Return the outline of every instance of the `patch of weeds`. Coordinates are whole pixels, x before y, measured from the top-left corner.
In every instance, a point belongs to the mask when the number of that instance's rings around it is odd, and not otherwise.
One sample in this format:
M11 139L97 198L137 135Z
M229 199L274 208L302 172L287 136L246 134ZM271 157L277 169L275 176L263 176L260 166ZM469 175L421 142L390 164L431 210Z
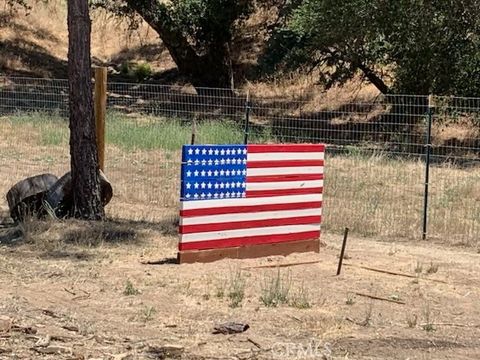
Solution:
M426 274L432 274L437 273L439 268L439 264L435 263L431 261L429 266L426 270Z
M346 304L349 305L353 305L355 302L354 294L352 293L347 293Z
M366 307L365 309L364 316L364 320L360 324L366 327L371 325L373 310L373 303L371 302L369 302Z
M240 306L244 298L246 281L240 269L238 269L230 278L228 293L228 297L230 301L230 307L235 308Z
M123 293L123 294L127 296L131 296L140 294L140 291L134 287L133 283L128 279L127 279Z
M227 281L223 280L221 282L217 284L216 289L215 295L217 298L222 299L225 295L226 282Z
M262 296L261 294L260 300L265 306L270 307L275 307L281 304L287 303L291 285L291 278L288 272L286 276L282 276L280 269L278 269L276 275L277 276L267 277L264 282L261 290Z
M417 326L417 322L418 318L416 314L407 314L406 320L409 328L415 328Z
M312 306L309 295L308 290L304 285L304 282L292 297L288 304L291 306L300 309L308 309L312 307Z
M428 332L435 331L435 326L434 328L432 313L431 309L430 304L428 301L425 305L424 310L425 323L422 326L423 330L427 331Z
M414 272L417 274L421 274L423 271L423 264L417 260L414 268Z
M141 319L145 322L152 320L154 316L156 313L156 309L152 306L145 306L142 310L140 314Z
M203 300L208 301L210 299L210 295L208 294L203 294L202 297Z

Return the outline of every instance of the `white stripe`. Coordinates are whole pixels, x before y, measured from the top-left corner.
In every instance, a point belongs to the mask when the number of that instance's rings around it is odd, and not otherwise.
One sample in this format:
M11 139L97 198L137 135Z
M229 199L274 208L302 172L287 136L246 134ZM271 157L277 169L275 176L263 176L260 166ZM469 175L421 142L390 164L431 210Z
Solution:
M322 174L324 169L322 165L318 167L291 167L269 168L247 168L247 176L262 176L274 175L307 174Z
M262 205L273 204L298 203L316 201L322 201L322 194L309 194L303 195L293 195L269 197L247 198L224 199L189 201L181 201L180 205L182 210L210 208L217 208L233 206L241 206Z
M311 231L320 231L320 224L308 224L306 225L293 225L273 227L252 228L248 229L241 229L220 231L188 234L182 234L181 237L180 242L185 243L189 242L213 240L217 240L240 237L268 235L287 234Z
M283 160L324 160L324 152L271 152L269 153L247 153L247 161L262 161Z
M228 222L239 222L255 220L275 219L322 215L322 208L314 208L310 209L288 210L247 213L226 214L220 215L214 215L180 218L180 225L189 225L208 224Z
M265 190L288 189L293 189L308 188L323 187L323 180L311 180L309 181L295 181L279 182L251 183L247 183L246 190Z

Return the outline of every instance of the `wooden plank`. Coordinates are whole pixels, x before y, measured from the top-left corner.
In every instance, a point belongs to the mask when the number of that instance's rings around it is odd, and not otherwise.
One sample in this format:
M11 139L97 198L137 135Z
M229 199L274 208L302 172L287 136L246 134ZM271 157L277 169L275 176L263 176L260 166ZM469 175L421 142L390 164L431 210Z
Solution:
M96 138L98 155L99 167L104 172L105 156L105 122L107 98L107 68L103 67L95 68L95 89L94 93L95 97L94 108L95 113L96 129Z
M197 262L204 263L217 261L226 258L245 259L279 255L285 256L297 252L314 252L318 253L320 248L320 243L319 239L313 239L311 240L307 240L258 245L239 247L203 250L199 251L180 251L178 254L178 261L180 264Z

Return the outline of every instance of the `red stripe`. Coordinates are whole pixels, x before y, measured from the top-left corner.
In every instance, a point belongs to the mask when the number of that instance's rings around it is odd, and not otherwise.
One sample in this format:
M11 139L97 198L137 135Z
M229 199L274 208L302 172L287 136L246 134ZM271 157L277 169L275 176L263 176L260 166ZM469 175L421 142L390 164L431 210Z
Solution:
M259 197L265 197L278 196L289 195L312 194L321 194L323 191L323 187L314 187L310 188L286 189L264 190L246 190L246 198Z
M280 161L247 161L247 168L268 168L289 167L294 167L317 166L324 166L324 160L282 160Z
M180 210L180 217L190 217L223 214L243 213L247 213L269 211L294 210L305 209L318 208L322 207L322 201L310 201L312 202L289 203L281 204L283 203L273 204L256 205L246 206L232 206L226 207L206 208L198 209Z
M320 235L320 231L310 231L308 232L295 233L289 234L267 235L244 237L240 237L218 240L212 240L192 242L183 243L179 243L179 251L190 250L202 250L218 248L236 247L237 246L254 245L292 241L296 241L313 239L317 239Z
M285 152L325 152L325 145L321 144L285 144L281 145L277 144L251 144L247 145L247 149L248 153L252 153Z
M278 175L256 176L246 176L247 183L255 183L274 182L297 181L319 180L323 180L324 176L323 174L296 174L292 175Z
M200 233L205 232L229 230L265 227L291 225L314 224L321 223L321 215L315 215L313 216L309 216L288 218L268 219L244 221L218 223L202 224L179 226L179 230L180 234Z

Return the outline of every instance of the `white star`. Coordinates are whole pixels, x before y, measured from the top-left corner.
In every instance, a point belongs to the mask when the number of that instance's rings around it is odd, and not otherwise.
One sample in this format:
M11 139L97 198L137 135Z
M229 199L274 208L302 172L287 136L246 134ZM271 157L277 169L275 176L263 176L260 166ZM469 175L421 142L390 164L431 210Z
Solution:
M236 187L240 187L242 184L239 182L237 182L236 185Z
M187 177L190 177L192 173L190 172L192 171L187 171L186 173Z
M205 198L206 197L205 193L201 193L201 198Z
M195 193L194 196L195 199L198 199L199 195Z
M225 155L225 151L223 148L220 152L220 155Z
M213 154L213 150L211 148L208 150L208 154L211 155Z
M213 198L218 198L218 194L216 193L215 192L213 196L215 197Z
M208 194L207 192L207 198L211 198L212 196L213 195L209 192Z
M193 149L191 148L189 148L188 153L190 155L194 154L193 153Z
M230 193L229 192L225 192L227 193L225 194L227 198L230 198Z
M200 163L201 162L197 159L194 161L194 165L199 165Z
M202 169L201 174L202 177L206 175L206 173L204 169L203 171Z
M220 187L221 189L225 188L225 184L224 183L220 183Z
M234 166L236 164L236 160L234 157L231 161L231 162Z
M221 159L220 162L221 165L224 165L225 164L225 160L223 159Z
M225 188L228 188L226 189L230 188L230 184L228 182L225 184Z
M200 154L200 149L196 148L195 151L195 153L196 155Z
M194 172L194 176L198 176L199 174L198 170L195 170Z
M205 189L206 185L203 181L201 184L201 188L204 189Z
M213 174L215 175L213 176L218 176L218 171L216 170L214 170Z
M228 157L226 160L226 164L228 165L232 162L231 161Z
M226 170L225 173L226 176L230 176L230 171L228 170Z
M186 194L185 198L186 196L186 198L190 198L191 195L190 194Z
M246 170L242 170L242 175L246 175Z
M214 152L215 155L218 155L219 154L219 150L217 149L215 149Z
M190 183L186 183L186 188L189 189L191 188L191 184Z
M197 183L198 182L194 183L194 188L197 189L199 188L199 184Z
M205 166L207 162L206 162L205 158L204 160L202 160L201 164Z
M224 197L224 193L222 192L219 194L220 198L223 198Z
M215 165L219 165L219 160L217 159L215 159L214 163Z
M218 189L219 188L219 184L217 183L215 183L214 186L215 189Z
M208 165L212 165L213 163L213 162L210 158L208 161Z
M206 148L202 149L202 155L206 155L207 154L207 150L205 149Z
M246 183L244 182L242 182L242 187L245 188L246 187Z
M225 173L223 169L222 170L221 169L219 173L221 177L222 176L225 174Z
M232 182L231 185L232 188L235 187L235 182Z
M227 154L225 155L230 155L230 151L231 153L230 149L227 149L225 153Z
M189 165L193 163L194 162L190 159L188 159L187 161L187 165L188 163Z
M210 170L208 170L207 174L209 177L212 176L212 171Z
M237 192L237 197L241 197L242 195L242 193L241 192Z
M242 163L243 161L243 164L245 164L247 163L247 159L243 159Z
M245 147L243 150L243 154L247 154L247 150Z
M207 185L208 189L211 189L212 187L212 185L210 181Z
M237 172L237 175L241 175L241 170L237 170L236 174Z

